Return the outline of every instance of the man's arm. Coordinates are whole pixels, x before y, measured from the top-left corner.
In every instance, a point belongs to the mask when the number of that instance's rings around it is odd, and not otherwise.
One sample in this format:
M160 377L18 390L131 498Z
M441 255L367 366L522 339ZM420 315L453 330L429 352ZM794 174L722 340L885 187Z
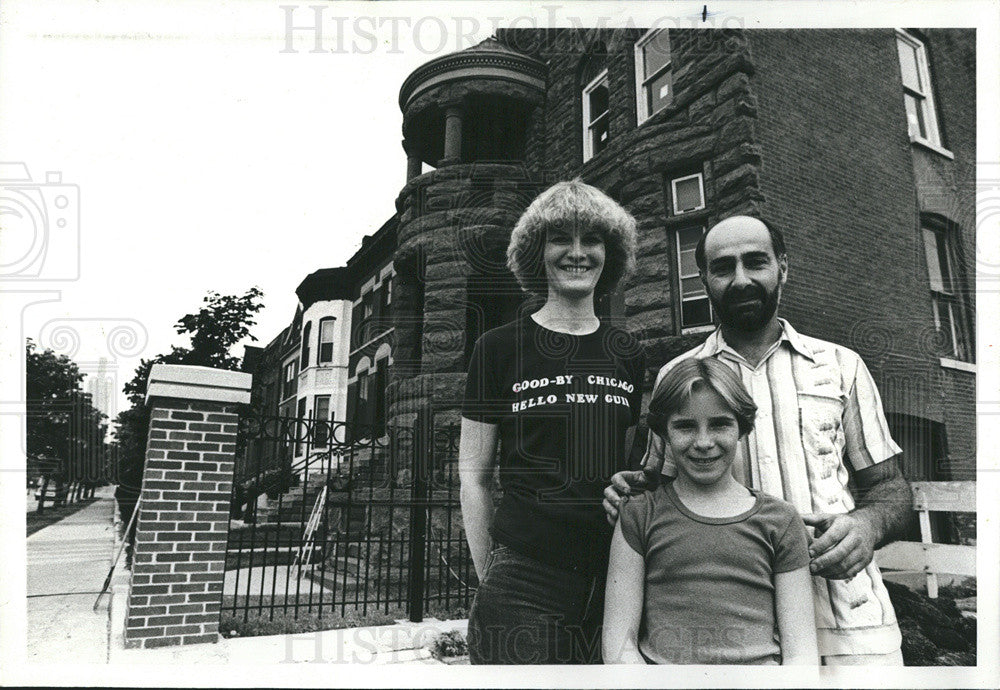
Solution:
M498 425L479 422L462 417L459 453L460 493L462 517L473 563L478 577L482 578L491 542L489 530L495 512L492 491L498 432Z
M805 524L815 526L817 537L810 546L811 572L829 579L850 579L870 564L876 549L897 539L904 534L913 516L913 497L909 484L901 474L895 457L854 472L854 479L860 495L856 509L846 514L833 515L821 513L803 516Z
M874 529L876 549L903 537L914 516L912 488L902 475L896 457L886 461L856 472L854 476L859 495L857 506L851 514L863 516Z

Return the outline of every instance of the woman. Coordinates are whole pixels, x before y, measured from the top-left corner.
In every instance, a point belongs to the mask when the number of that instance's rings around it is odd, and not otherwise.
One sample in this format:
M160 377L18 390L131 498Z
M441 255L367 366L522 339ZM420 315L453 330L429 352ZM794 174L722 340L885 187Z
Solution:
M640 408L645 361L640 346L630 334L597 318L594 299L611 291L634 265L636 238L634 219L614 201L595 188L576 180L555 184L532 203L515 226L507 253L509 267L523 288L547 299L539 311L482 335L473 352L467 382L460 443L461 497L465 531L480 584L470 613L469 640L471 663L599 663L603 586L611 534L601 504L603 490L613 472L625 468ZM497 442L500 446L499 476L504 495L495 511L492 494Z

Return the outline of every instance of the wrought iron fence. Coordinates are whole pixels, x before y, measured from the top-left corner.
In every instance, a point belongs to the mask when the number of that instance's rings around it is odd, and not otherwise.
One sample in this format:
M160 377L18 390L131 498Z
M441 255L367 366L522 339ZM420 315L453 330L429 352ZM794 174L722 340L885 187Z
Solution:
M227 555L222 615L237 618L313 615L339 615L361 621L373 614L405 613L412 620L421 620L426 610L442 616L466 613L476 582L460 516L457 458L459 426L453 423L434 427L430 411L422 411L412 425L388 425L378 439L367 426L305 419L251 416L241 418Z

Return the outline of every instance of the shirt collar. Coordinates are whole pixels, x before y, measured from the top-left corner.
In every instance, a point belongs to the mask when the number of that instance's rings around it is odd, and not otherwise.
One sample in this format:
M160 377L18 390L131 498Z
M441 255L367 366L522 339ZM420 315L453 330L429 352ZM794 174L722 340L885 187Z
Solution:
M779 318L778 322L782 327L782 332L777 343L787 342L792 349L811 360L814 360L814 354L803 338L786 320ZM706 339L699 356L704 357L716 356L722 352L726 352L742 361L743 357L725 342L720 326ZM777 349L776 346L771 352Z

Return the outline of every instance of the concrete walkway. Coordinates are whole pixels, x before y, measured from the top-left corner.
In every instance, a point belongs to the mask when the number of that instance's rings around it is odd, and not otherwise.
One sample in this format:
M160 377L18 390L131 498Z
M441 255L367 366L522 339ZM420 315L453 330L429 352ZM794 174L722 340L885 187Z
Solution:
M127 649L112 643L111 663L119 666L156 664L220 664L263 665L292 663L381 665L398 664L441 664L426 647L437 634L454 629L466 634L467 620L441 621L431 618L419 623L401 622L391 625L269 636L224 639L215 644L202 644L154 649Z
M27 661L39 663L108 663L108 596L104 597L97 611L91 609L109 569L115 546L114 521L115 506L113 485L97 489L95 502L79 511L27 537L26 557L27 613Z

